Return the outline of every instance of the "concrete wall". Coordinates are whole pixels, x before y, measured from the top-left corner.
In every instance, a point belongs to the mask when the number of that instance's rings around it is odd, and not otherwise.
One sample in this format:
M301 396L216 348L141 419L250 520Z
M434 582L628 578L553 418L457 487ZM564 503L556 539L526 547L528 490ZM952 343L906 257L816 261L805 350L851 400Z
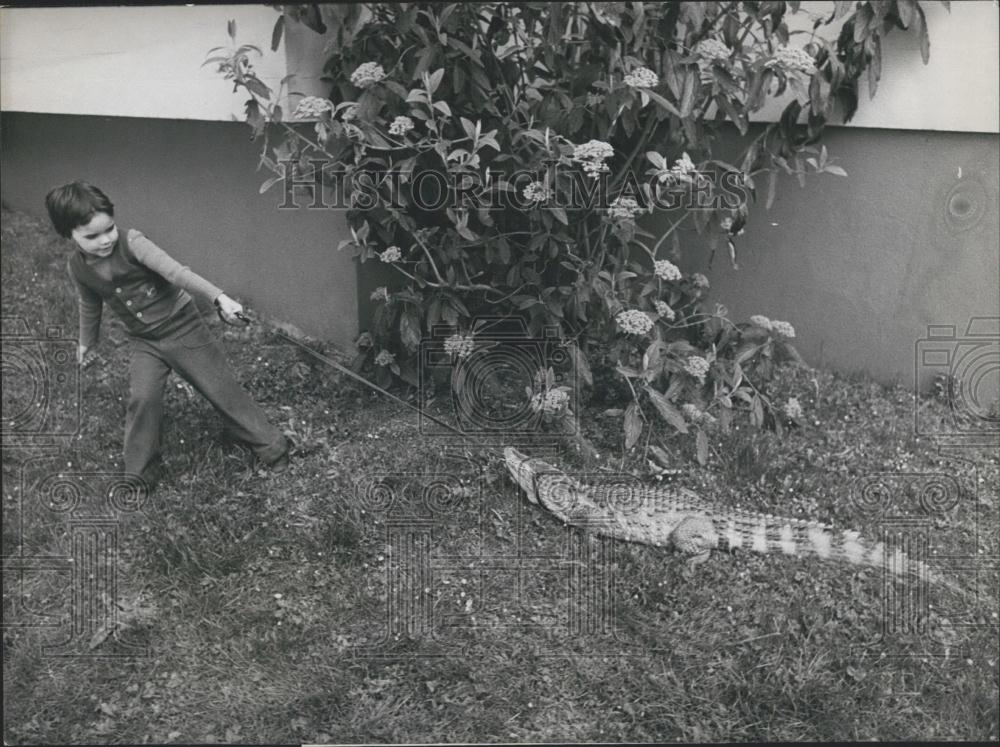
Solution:
M753 313L792 322L798 332L797 346L809 362L848 371L864 369L883 381L913 381L915 342L927 335L927 325L955 325L962 336L972 316L1000 317L1000 230L997 207L1000 200L1000 139L996 135L834 128L824 138L830 152L848 172L848 178L825 175L810 177L802 190L792 177L781 177L772 210L752 209L744 236L737 238L739 270L733 270L725 250L717 253L710 268L704 244L693 230L682 235L685 269L704 272L712 282L712 296L726 304L734 321L744 321ZM992 377L1000 379L1000 369L994 368Z
M237 43L257 45L265 54L254 62L258 75L275 91L286 72L285 54L270 52L271 33L278 13L265 5L172 6L123 7L3 8L0 13L0 109L14 111L231 121L233 115L242 118L245 90L235 94L211 65L200 67L209 49L217 46L230 47L226 21L233 18L237 24Z
M308 334L347 346L357 334L358 316L356 265L348 252L336 252L337 242L348 232L342 211L329 210L278 210L283 198L278 188L259 196L260 173L255 172L259 145L249 141L249 128L244 123L232 123L4 112L0 117L4 202L12 207L44 217L44 196L52 186L83 177L101 187L116 204L116 216L122 226L139 228L164 249L231 294L241 296L260 312L293 323Z
M914 24L907 30L894 29L884 40L881 78L875 98L869 98L867 78L862 76L857 113L847 125L853 127L974 132L1000 132L1000 5L992 0L964 0L951 3L950 10L938 2L923 2L930 39L930 62L924 66L920 51L920 37ZM805 45L815 19L827 19L833 14L834 2L802 2L800 12L785 15L795 45ZM773 100L751 119L757 121L776 121L793 95L789 93L782 98ZM841 18L827 26L820 26L815 32L829 40L836 40L845 19Z

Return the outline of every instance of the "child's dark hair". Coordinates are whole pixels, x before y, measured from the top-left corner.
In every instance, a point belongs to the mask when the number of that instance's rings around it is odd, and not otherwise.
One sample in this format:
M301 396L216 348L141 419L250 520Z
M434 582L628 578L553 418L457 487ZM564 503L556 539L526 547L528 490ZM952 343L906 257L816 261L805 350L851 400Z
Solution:
M53 189L46 195L46 207L51 221L56 231L65 238L70 238L74 229L87 224L97 212L102 212L114 217L114 206L108 197L98 188L84 181L76 181Z

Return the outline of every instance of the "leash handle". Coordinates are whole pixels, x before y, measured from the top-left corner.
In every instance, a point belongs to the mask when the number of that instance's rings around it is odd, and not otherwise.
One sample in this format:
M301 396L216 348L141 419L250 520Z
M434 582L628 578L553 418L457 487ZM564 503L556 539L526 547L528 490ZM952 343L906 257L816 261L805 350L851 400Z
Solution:
M216 310L220 320L228 326L238 327L239 326L245 327L252 323L252 319L244 314L243 312L236 312L235 317L240 320L243 324L235 324L230 322L223 316L221 308L216 307Z

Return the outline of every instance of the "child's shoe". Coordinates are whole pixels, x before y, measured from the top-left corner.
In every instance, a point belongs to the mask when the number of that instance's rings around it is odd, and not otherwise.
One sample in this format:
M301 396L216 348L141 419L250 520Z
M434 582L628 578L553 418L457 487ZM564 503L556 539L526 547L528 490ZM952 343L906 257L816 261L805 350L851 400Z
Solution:
M275 460L267 465L268 470L274 474L280 474L286 471L289 467L290 455L291 451L294 446L294 442L287 436L285 436L286 446L284 453Z
M289 453L287 450L285 453L267 467L270 472L274 474L280 474L285 472L289 467Z

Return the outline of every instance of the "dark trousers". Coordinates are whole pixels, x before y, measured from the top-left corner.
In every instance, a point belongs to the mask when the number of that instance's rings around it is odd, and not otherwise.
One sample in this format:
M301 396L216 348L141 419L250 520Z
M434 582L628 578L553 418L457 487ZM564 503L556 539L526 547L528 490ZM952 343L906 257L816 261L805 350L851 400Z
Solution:
M246 444L262 462L270 464L284 455L288 448L286 436L268 421L262 410L240 385L228 364L221 346L202 319L194 302L190 302L149 336L131 336L130 389L125 428L124 447L125 471L140 476L151 486L158 482L161 469L161 430L164 406L164 390L169 371L174 370L206 398L220 414L230 435Z

